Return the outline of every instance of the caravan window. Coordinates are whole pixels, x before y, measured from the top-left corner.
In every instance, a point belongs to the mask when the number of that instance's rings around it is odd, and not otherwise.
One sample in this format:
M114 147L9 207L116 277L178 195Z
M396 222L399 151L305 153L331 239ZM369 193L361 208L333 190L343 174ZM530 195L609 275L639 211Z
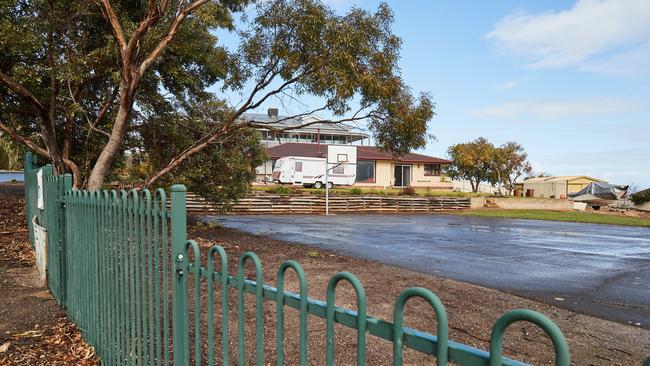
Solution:
M341 163L341 165L338 165L333 168L332 171L333 174L344 174L344 167Z
M273 170L280 170L282 166L283 160L277 160L274 165Z
M296 163L295 161L295 172L302 172L302 162L297 161Z

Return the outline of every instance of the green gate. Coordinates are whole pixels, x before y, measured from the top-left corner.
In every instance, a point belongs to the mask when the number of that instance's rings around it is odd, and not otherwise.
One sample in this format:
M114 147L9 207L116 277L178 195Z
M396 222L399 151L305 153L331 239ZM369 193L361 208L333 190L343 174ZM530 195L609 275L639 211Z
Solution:
M393 365L403 365L403 347L435 356L437 365L525 365L521 362L501 357L503 334L509 325L518 321L533 322L549 335L555 349L555 365L570 365L568 345L560 329L542 314L529 310L515 310L503 315L492 328L490 353L448 339L447 316L443 305L436 295L424 288L408 288L399 295L395 303L392 322L368 316L365 292L362 284L353 274L346 272L337 273L329 281L325 302L309 297L305 271L296 261L288 260L278 268L275 286L265 284L262 265L256 253L248 252L239 257L237 275L230 275L226 251L220 246L210 247L203 267L198 244L186 237L186 194L184 185L171 186L171 210L164 190L94 191L71 190L71 176L52 176L50 165L43 166L44 209L36 208L37 191L34 164L29 153L25 159L26 212L30 221L35 215L48 232L48 276L50 289L59 303L66 309L69 318L81 328L85 337L106 365L186 365L216 364L219 355L221 364L266 364L264 344L264 302L275 301L277 365L285 365L285 308L299 310L299 361L301 365L310 364L310 353L326 351L326 365L334 365L336 350L335 323L355 330L357 346L356 365L366 365L366 337L370 335L393 343ZM405 327L403 320L405 302L414 297L421 297L430 304L439 323L435 335ZM308 321L314 317L326 319L326 350L308 350ZM245 293L255 296L255 352L246 353L245 319ZM336 288L342 282L350 282L357 295L357 311L335 306ZM229 309L237 308L237 360L231 360L229 328ZM288 269L296 273L300 288L297 294L284 290L284 278ZM215 287L221 294L219 301L221 330L215 329ZM255 279L246 278L244 270L246 263L253 263ZM237 304L230 304L229 288L237 291ZM215 353L216 344L220 344L221 353ZM192 296L188 296L189 286L194 290ZM190 313L194 313L192 325L189 320ZM200 300L203 293L208 301Z

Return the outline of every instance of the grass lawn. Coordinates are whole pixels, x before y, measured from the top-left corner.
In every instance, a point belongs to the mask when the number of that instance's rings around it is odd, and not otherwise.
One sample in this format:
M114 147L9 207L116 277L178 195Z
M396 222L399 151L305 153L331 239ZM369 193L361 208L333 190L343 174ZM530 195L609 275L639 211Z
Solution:
M650 219L634 217L604 214L580 212L573 212L538 210L516 210L494 209L475 210L459 212L458 215L481 217L513 218L520 219L563 221L588 223L646 227L650 227Z

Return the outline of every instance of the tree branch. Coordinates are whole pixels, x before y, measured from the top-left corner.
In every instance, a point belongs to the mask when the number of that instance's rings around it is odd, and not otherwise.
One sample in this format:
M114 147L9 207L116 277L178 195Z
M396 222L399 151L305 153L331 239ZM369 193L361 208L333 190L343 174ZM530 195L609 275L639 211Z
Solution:
M101 1L106 12L106 14L115 34L118 45L123 56L125 54L127 47L127 42L126 42L122 28L118 18L111 4L110 5L110 0L103 0Z
M48 115L47 111L45 107L38 99L38 98L23 86L12 79L12 78L1 72L0 73L0 81L17 94L22 98L34 106L37 110L39 115L47 117Z
M33 141L25 137L18 134L5 123L0 121L0 130L8 134L13 140L22 144L26 146L31 150L40 156L46 159L50 160L51 156L46 149L40 146ZM75 188L79 187L80 180L79 169L77 165L73 161L69 159L64 157L63 160L64 164L69 167L73 174L73 184Z
M143 75L145 71L149 68L166 48L173 39L184 19L193 11L199 7L209 2L209 0L196 0L189 5L184 9L178 12L165 36L161 40L145 60L140 64L139 71L140 75Z
M50 159L49 154L46 149L40 146L33 141L25 137L20 135L12 129L4 122L0 121L0 130L8 134L13 140L22 144L26 146L31 150L41 156L45 158Z

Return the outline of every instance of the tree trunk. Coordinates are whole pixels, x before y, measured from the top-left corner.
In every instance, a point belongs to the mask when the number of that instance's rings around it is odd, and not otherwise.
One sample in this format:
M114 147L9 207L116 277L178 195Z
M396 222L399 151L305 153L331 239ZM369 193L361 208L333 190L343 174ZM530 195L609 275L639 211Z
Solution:
M90 190L99 190L103 185L106 174L108 173L115 158L120 151L123 142L125 137L129 119L133 106L133 97L135 89L134 83L129 83L123 79L120 88L120 98L119 107L109 139L97 160L88 179L86 188Z
M501 173L500 170L497 169L497 181L498 195L502 195L501 187L502 185Z
M40 124L42 138L53 166L54 174L64 174L66 170L66 166L63 158L57 144L56 140L46 125L48 122L47 120L43 120Z

